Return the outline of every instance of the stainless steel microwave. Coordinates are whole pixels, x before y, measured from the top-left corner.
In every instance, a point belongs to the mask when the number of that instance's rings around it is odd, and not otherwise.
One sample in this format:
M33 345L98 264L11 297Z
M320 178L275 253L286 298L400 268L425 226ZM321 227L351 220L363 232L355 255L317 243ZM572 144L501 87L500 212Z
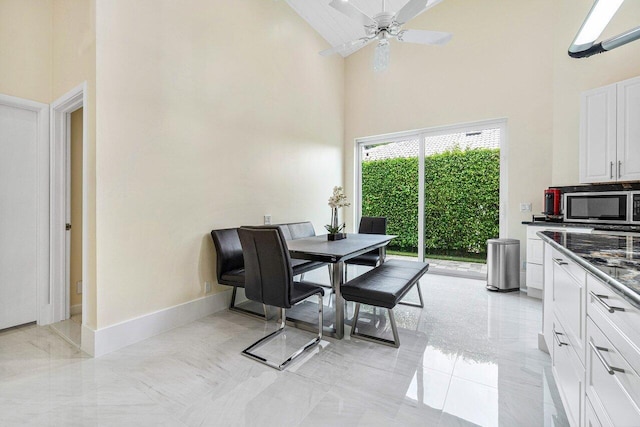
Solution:
M640 224L640 192L587 192L583 193L566 193L563 195L564 213L564 222L590 223L629 224Z

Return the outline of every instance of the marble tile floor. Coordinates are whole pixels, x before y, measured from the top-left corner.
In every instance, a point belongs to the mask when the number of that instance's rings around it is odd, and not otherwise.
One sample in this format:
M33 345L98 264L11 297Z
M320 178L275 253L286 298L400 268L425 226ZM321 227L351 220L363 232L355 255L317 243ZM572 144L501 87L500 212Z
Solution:
M82 314L73 314L69 319L58 322L50 325L50 327L62 337L72 344L79 348L81 347L81 342Z
M435 259L430 259L428 258L424 260L430 264L430 268L429 270L431 274L437 274L486 280L487 274L487 263L476 263L470 262ZM387 258L391 259L395 258L405 260L417 260L417 258L397 255L388 255Z
M427 274L422 281L425 309L397 306L396 313L402 345L399 349L349 338L340 341L328 338L282 373L240 355L241 350L275 328L275 324L224 311L96 359L87 356L46 327L28 326L0 332L0 426L15 426L363 426L568 426L551 373L549 356L537 350L537 334L541 326L541 303L520 293L499 294L486 291L482 281ZM277 357L311 336L306 332L290 328L283 339L273 341L261 351ZM386 318L367 310L371 323L386 329Z

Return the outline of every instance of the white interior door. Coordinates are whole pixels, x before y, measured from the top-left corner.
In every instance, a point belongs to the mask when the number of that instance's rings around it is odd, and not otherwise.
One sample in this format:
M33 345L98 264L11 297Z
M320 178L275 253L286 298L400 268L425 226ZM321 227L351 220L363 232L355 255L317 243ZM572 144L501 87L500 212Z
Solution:
M38 320L37 299L38 265L38 158L38 112L0 104L0 329L6 328Z

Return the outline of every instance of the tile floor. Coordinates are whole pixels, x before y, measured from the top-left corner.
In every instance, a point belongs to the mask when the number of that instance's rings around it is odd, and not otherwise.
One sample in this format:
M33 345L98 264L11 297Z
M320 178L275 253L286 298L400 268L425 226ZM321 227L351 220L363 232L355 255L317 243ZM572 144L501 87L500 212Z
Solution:
M437 259L430 259L428 258L424 260L430 264L429 272L438 274L459 276L477 279L486 280L487 274L487 263L479 263L456 261ZM417 258L404 256L392 255L386 255L390 259L417 260Z
M397 306L396 313L402 346L397 349L363 341L325 339L321 346L294 363L286 372L279 372L240 355L241 350L276 327L226 310L97 359L91 359L47 327L28 326L0 332L0 425L5 426L259 426L568 426L552 377L549 356L537 350L537 334L541 326L541 302L519 293L496 294L486 291L482 281L427 274L422 281L425 309ZM304 331L290 330L285 337L289 344L309 338ZM282 352L283 344L274 341L272 354Z

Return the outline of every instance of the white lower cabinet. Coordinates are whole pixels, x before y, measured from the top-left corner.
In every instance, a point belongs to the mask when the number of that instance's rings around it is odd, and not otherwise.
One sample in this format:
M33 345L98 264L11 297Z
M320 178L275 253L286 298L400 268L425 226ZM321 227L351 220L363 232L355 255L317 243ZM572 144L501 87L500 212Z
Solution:
M593 405L599 419L606 425L635 427L640 426L640 377L636 371L627 361L614 345L605 336L590 318L588 321L588 340L589 344L587 360L586 379L587 386L586 391L589 400Z
M569 257L545 242L543 257L544 298L543 325L544 340L552 358L552 371L569 421L572 427L619 426L640 427L640 308L632 304Z
M569 230L565 227L559 226L554 226L528 225L527 230L526 257L526 277L527 295L536 298L542 298L543 293L544 275L543 267L544 262L543 242L536 232L543 231L552 231L563 232ZM580 227L571 227L570 230L573 233L591 233L593 229Z
M566 339L580 361L584 365L585 353L585 327L586 273L584 269L555 250L552 260L554 281L553 290L553 304L555 317L561 321L565 331Z
M553 374L565 409L566 414L571 426L579 426L583 425L582 423L585 394L584 385L584 367L578 358L574 349L568 339L565 331L562 326L556 318L553 324L554 341L551 353Z
M586 406L585 427L604 427L604 426L599 420L595 413L595 411L593 407L588 398L586 400Z

